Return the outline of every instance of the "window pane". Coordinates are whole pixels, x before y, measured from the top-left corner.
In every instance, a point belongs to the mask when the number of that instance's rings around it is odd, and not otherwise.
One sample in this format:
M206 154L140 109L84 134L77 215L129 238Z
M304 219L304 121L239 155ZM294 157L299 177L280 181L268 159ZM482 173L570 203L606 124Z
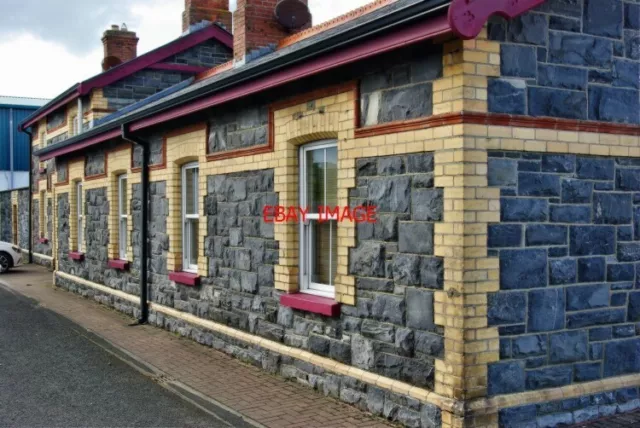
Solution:
M337 147L326 148L326 206L333 207L337 206Z
M79 185L77 185L76 193L77 191L77 211L78 215L82 215L82 187L79 183Z
M128 211L127 202L128 204L127 191L127 179L125 178L121 178L120 181L120 214L123 215L127 215Z
M197 168L189 168L185 170L185 202L186 200L185 213L188 214L198 214L197 203L197 191L198 193L197 185L198 187L197 178Z
M78 239L77 245L78 251L82 251L83 239L83 226L81 218L79 218L77 228L78 226L77 237L77 241Z
M189 232L189 239L190 237L189 248L190 252L189 257L189 265L197 265L198 263L198 220L191 220L188 222Z
M312 247L313 254L311 256L311 281L317 283L328 285L333 285L335 277L337 261L337 224L335 221L321 222L313 221L312 224L313 229L312 234L313 238Z
M119 238L120 248L120 257L123 259L127 258L126 257L127 245L127 220L125 219L121 219L120 222L120 234Z
M324 149L318 149L316 150L308 151L306 154L306 198L307 196L306 204L309 208L310 213L318 213L318 206L324 206L324 157L325 153Z

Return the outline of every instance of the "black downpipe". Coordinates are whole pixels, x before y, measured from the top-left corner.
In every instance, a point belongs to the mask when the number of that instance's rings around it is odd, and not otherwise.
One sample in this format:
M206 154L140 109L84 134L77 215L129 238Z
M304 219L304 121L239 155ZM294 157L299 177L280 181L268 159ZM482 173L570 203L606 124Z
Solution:
M142 149L142 165L141 169L142 203L141 252L140 275L140 301L141 315L137 324L146 324L148 320L148 294L147 290L148 274L148 206L149 172L149 143L131 135L125 124L121 125L121 136L123 139L141 147Z
M32 232L32 210L33 188L33 148L32 133L26 129L22 131L29 136L29 188L28 211L28 260L29 264L33 264L32 243L33 239Z

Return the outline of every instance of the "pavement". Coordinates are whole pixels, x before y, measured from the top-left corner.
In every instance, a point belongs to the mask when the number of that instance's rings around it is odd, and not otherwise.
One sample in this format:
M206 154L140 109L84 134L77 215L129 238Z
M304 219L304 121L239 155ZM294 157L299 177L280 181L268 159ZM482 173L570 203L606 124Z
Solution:
M0 426L106 426L261 427L314 428L389 427L394 425L333 399L322 395L305 386L272 375L220 352L152 326L131 326L134 320L112 309L52 286L52 273L39 266L27 265L0 276L0 408ZM599 428L640 427L640 411L574 425L574 428Z
M135 320L102 305L52 286L52 273L41 266L25 265L0 276L0 422L0 426L203 426L217 427L238 426L305 428L389 427L394 425L301 385L270 374L215 350L149 325L130 326ZM4 360L16 359L15 352L22 356L6 368ZM11 372L7 386L5 372ZM19 384L20 379L28 380L24 385Z

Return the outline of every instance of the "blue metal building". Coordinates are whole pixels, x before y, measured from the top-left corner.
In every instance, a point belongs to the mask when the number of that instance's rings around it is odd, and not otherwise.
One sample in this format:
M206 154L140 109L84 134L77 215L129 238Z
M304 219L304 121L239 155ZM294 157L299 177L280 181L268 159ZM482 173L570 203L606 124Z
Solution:
M30 162L29 155L29 147L30 143L28 135L18 131L18 125L21 121L47 102L48 100L44 99L0 96L0 191L28 187L28 174Z

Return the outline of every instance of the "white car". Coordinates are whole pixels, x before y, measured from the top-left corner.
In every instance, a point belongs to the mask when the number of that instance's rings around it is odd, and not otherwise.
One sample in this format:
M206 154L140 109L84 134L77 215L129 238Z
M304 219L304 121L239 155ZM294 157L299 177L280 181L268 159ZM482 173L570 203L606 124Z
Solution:
M22 261L22 257L20 248L12 244L5 242L0 241L0 273L6 273L9 269L20 265Z

